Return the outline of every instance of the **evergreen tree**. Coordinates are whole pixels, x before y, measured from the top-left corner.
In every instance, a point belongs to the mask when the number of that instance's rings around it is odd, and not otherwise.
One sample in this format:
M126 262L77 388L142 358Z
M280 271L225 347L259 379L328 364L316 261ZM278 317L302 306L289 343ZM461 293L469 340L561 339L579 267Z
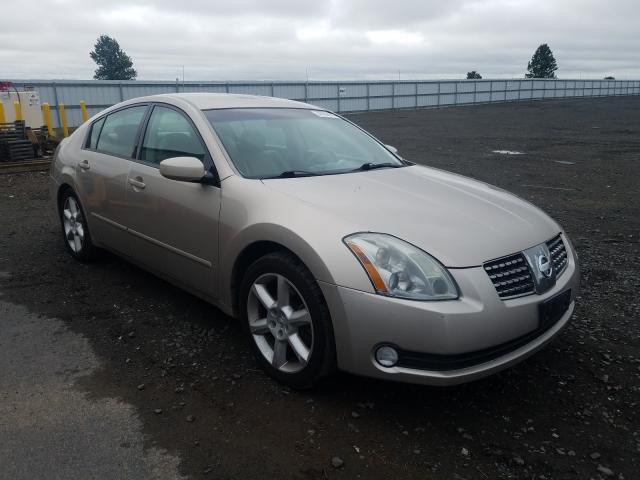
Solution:
M120 47L116 40L106 35L101 35L97 40L94 46L94 51L90 52L90 56L96 63L98 67L95 71L94 79L101 80L132 80L136 78L137 72L133 67L133 63L131 59Z
M556 61L551 50L547 44L542 44L537 49L527 67L528 73L524 76L527 78L556 78L555 71L558 69Z
M482 79L482 77L478 72L474 71L471 71L467 73L467 79Z

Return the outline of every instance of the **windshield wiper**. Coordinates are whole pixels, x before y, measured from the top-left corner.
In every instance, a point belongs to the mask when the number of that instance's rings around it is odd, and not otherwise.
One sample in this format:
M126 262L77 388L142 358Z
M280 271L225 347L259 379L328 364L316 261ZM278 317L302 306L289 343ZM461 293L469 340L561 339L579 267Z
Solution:
M361 166L354 169L351 171L366 171L381 168L398 168L404 166L403 164L398 164L389 162L376 164L369 162L361 165Z
M288 170L290 171L285 171L276 176L266 177L263 179L286 178L304 177L309 176L317 176L321 174L309 171L301 170Z

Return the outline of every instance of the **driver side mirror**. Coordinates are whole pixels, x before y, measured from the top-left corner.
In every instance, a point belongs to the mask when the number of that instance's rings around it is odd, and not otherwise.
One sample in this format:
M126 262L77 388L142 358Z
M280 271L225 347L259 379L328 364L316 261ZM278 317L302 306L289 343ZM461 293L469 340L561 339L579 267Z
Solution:
M399 155L398 153L398 149L395 147L391 145L385 145L386 148L393 153L397 155Z
M205 171L203 163L198 159L194 157L173 157L161 161L159 166L160 174L169 179L188 182L199 181L205 176Z

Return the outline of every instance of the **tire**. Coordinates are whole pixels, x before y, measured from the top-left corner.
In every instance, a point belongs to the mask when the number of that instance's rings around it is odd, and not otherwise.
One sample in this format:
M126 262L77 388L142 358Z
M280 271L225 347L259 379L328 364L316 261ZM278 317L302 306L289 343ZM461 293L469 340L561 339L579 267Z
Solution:
M85 213L77 196L71 189L67 189L60 195L59 208L59 213L63 242L68 253L77 260L83 262L93 261L99 257L99 249L93 245Z
M240 287L240 317L242 325L256 359L265 372L278 381L288 386L298 389L310 388L323 378L334 372L336 363L335 345L330 314L319 286L309 271L299 259L287 252L274 252L261 257L247 269ZM283 357L283 343L285 348Z

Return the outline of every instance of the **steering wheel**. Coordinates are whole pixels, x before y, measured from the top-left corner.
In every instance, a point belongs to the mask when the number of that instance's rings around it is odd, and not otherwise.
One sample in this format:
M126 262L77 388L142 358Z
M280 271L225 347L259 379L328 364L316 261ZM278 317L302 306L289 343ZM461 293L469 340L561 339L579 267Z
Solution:
M283 171L290 170L289 166L287 162L283 156L278 150L272 149L264 149L260 154L261 159L261 163L269 163L275 166L277 166Z
M312 153L308 161L309 165L312 165L335 162L338 159L334 151L328 150L323 150Z

